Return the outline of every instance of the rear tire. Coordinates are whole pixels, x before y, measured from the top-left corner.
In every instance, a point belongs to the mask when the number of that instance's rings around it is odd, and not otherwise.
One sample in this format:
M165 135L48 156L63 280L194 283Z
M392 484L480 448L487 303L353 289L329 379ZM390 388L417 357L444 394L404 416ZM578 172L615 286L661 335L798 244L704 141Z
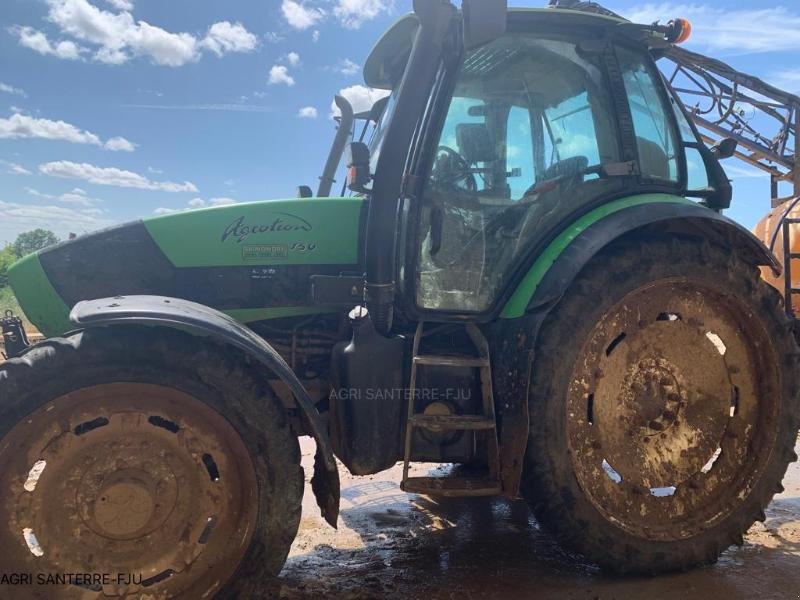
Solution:
M299 447L280 403L264 379L239 352L184 333L158 328L119 327L75 333L65 338L48 340L0 366L0 469L6 483L0 490L0 572L132 574L133 584L101 583L104 594L121 597L138 592L165 598L195 599L213 591L216 598L262 597L270 594L298 529L303 489ZM36 593L52 598L69 597L80 589L69 585L13 589L15 597Z
M530 432L522 492L532 505L539 521L569 547L610 571L654 573L713 563L729 545L742 543L742 537L778 491L789 462L797 459L794 449L800 417L797 347L779 295L759 278L758 270L740 261L735 254L691 240L618 243L591 260L543 323L537 342L529 394Z

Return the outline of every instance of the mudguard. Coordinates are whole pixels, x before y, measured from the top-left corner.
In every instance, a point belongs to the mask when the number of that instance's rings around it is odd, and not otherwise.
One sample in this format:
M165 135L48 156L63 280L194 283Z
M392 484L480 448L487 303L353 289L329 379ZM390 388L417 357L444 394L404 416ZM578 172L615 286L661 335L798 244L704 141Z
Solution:
M596 209L599 215L588 214L565 229L537 258L504 307L500 316L504 318L515 318L545 309L558 300L563 292L589 260L614 240L645 226L658 227L670 234L686 234L731 248L750 264L770 267L777 277L781 272L781 264L759 239L741 225L718 213L685 198L663 194L654 194L621 199Z
M82 329L128 324L135 324L171 327L198 336L212 338L240 349L275 373L290 389L303 413L310 431L316 441L317 446L312 487L323 516L329 524L336 528L339 510L340 486L338 472L331 445L319 414L307 392L292 370L275 349L249 329L223 313L207 306L181 299L161 296L134 295L83 301L76 304L70 314L70 322Z

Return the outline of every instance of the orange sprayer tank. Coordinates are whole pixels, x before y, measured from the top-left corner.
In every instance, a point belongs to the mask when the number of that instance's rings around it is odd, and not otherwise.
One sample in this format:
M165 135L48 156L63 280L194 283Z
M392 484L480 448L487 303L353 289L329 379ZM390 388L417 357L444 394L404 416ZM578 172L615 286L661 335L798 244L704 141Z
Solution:
M780 227L782 216L787 207L787 203L783 203L779 206L774 208L757 223L753 230L754 234L769 248L776 229ZM761 274L763 279L778 290L783 295L784 293L784 281L782 277L775 277L771 269L767 267L761 267ZM790 252L800 254L800 224L790 225ZM772 250L780 263L783 264L783 232L778 230ZM792 287L800 288L800 260L795 259L791 265ZM800 314L800 295L795 294L792 303L795 314ZM800 202L786 215L791 218L800 218Z

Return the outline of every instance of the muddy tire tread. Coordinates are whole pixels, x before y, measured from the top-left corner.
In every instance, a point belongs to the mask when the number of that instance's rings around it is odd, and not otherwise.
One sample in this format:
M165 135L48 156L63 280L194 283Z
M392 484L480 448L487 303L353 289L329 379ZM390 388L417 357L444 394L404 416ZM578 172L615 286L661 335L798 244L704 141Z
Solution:
M758 268L745 263L735 252L691 239L650 241L628 240L615 244L589 262L545 320L538 336L529 391L530 431L522 490L540 523L554 534L565 547L580 553L606 570L616 573L654 573L681 570L714 563L722 552L733 544L742 545L744 534L756 520L763 520L765 509L775 493L782 490L781 481L789 464L797 459L794 449L800 418L800 373L799 349L792 333L792 324L784 313L782 297L776 290L761 280ZM692 538L675 542L647 542L611 525L584 499L564 446L553 447L554 403L563 402L566 392L558 383L568 380L572 362L565 359L565 349L578 334L581 320L585 320L587 300L593 304L606 302L614 286L627 280L632 271L671 274L668 261L689 265L724 278L750 296L752 306L758 308L784 361L781 367L783 394L781 406L781 427L773 454L762 476L745 502L724 521Z
M299 526L304 480L298 441L291 429L283 407L260 370L249 364L248 358L235 349L171 329L147 327L126 326L74 332L63 337L47 339L26 350L23 355L0 364L0 439L20 420L56 396L94 379L144 381L169 385L190 393L205 390L203 400L226 417L241 436L254 462L261 500L253 538L237 570L228 583L216 594L216 598L251 598L272 597L276 588L276 576L282 567Z

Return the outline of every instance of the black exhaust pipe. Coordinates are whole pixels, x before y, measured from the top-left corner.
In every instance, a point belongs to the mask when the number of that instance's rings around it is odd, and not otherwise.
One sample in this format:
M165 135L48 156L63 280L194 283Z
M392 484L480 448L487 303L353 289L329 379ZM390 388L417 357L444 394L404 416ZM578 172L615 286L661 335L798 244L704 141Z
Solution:
M449 2L441 0L414 0L414 9L420 23L399 88L395 112L385 133L387 142L382 148L375 171L379 176L374 182L370 201L367 227L365 300L375 327L379 333L386 334L390 331L393 318L395 252L399 198L408 151L417 122L423 112L437 70L443 42L456 13L455 9Z

